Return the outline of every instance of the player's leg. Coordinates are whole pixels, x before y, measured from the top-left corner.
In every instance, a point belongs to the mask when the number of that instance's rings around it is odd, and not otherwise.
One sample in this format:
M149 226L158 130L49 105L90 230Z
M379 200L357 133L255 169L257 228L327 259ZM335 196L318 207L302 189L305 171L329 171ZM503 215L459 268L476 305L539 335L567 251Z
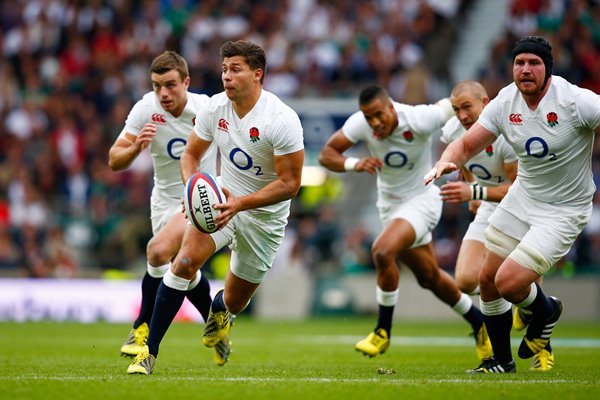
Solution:
M215 295L211 308L210 315L204 330L203 339L204 345L208 347L216 346L219 341L228 336L232 317L245 309L271 266L283 239L287 218L272 217L261 219L249 213L239 213L224 229L230 233L232 242L232 251L229 270L225 282L225 287ZM212 235L217 242L221 233Z
M200 232L190 225L186 226L181 248L170 270L166 273L157 291L156 300L150 326L150 331L146 347L128 368L128 373L136 373L151 374L154 363L147 360L156 358L159 352L159 347L162 340L180 307L183 302L191 281L199 269L215 251L215 243L209 235ZM151 369L146 367L151 364Z
M455 271L455 279L460 291L470 295L475 295L479 294L479 274L483 261L485 249L484 243L481 241L463 239L463 241L457 259Z
M562 304L559 299L546 296L536 281L539 277L538 272L532 270L528 260L523 254L524 243L521 243L499 269L496 279L496 285L500 294L508 300L516 304L520 308L531 312L531 320L519 350L519 357L524 358L529 358L545 349L551 354L550 338L552 331L562 312ZM512 258L517 258L519 262ZM533 251L529 249L524 251Z
M176 212L172 206L170 210L158 214L153 211L153 224L161 225L157 221L161 216L167 219L169 212L171 216L167 223L158 230L147 245L147 270L142 280L141 288L142 294L139 314L127 339L121 348L121 355L133 356L137 355L146 343L149 332L149 325L153 310L157 291L164 275L170 268L171 262L179 249L185 228L185 219L182 213Z
M412 244L415 239L415 232L411 224L403 219L393 219L385 228L375 240L372 246L372 257L376 267L377 279L376 296L378 307L378 318L374 329L370 334L355 345L356 350L371 357L385 352L389 346L391 335L394 308L398 298L398 290L399 272L396 260L401 252Z
M440 269L434 254L432 242L430 243L406 250L400 256L401 261L409 267L413 272L418 282L423 288L431 290L438 298L451 307L456 313L460 315L471 325L475 339L477 356L481 360L488 358L492 356L491 346L487 335L487 331L483 321L483 316L479 309L474 305L469 295L461 292L456 283L448 273Z
M479 295L479 274L483 261L485 249L485 240L484 231L488 225L488 218L492 214L496 207L484 201L478 208L474 219L470 224L464 236L457 260L455 271L455 279L460 290L464 293L475 295Z
M495 227L491 226L486 229L486 249L484 261L479 278L481 292L480 297L481 309L492 346L494 357L474 369L467 371L474 373L493 373L516 372L515 364L510 347L510 332L512 324L512 304L500 296L495 285L496 273L512 248L516 247L517 240L506 235L499 231Z

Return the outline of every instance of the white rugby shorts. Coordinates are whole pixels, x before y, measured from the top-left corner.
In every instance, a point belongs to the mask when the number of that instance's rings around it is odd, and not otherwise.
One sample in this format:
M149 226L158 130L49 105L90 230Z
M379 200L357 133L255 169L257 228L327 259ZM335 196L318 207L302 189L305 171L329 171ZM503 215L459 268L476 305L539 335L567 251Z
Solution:
M485 243L484 231L489 224L489 218L496 208L499 203L493 202L482 201L473 220L469 225L467 230L462 240L472 240L481 242Z
M162 195L154 188L150 199L151 205L151 212L150 216L153 235L156 235L167 223L175 214L180 213L182 209L181 198L174 198Z
M548 267L536 272L544 273L566 255L590 218L592 210L592 202L584 206L555 205L538 201L526 195L520 185L513 184L510 191L498 206L496 210L489 218L489 223L501 231L540 252L546 259Z
M429 243L432 239L432 231L440 220L442 209L442 201L439 194L440 190L438 186L433 184L428 186L427 190L407 200L398 202L392 202L388 200L379 200L378 205L379 215L384 228L394 219L403 219L410 223L415 231L416 236L415 241L410 248L418 247Z
M249 212L242 212L235 215L231 221L222 229L211 234L217 250L229 244L232 251L230 266L231 272L238 277L252 283L261 283L267 272L271 267L277 252L283 240L285 228L287 224L287 217L279 218L267 215L258 217Z

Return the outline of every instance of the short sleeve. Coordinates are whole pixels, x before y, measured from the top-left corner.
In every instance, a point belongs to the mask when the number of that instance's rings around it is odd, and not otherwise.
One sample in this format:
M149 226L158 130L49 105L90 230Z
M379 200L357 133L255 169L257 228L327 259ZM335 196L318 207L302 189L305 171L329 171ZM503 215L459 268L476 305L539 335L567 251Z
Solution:
M495 99L491 100L489 104L485 107L479 117L477 122L486 129L496 136L499 136L501 133L501 126L497 122L496 114L498 115L500 107L500 103L496 97Z

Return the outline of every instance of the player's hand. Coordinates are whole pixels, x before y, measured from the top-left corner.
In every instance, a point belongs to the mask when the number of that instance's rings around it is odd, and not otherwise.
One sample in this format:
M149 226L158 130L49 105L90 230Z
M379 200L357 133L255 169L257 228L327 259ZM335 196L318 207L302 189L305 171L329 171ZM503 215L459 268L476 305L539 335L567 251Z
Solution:
M240 200L236 197L226 188L222 186L222 190L226 197L226 201L227 202L213 205L213 208L221 210L221 212L215 217L214 221L216 225L219 230L223 228L236 214L242 210L242 205Z
M141 151L147 148L154 139L156 132L156 125L150 123L146 123L143 128L138 134L135 142L135 146Z
M440 193L442 200L450 204L459 204L471 200L472 195L471 190L468 184L461 181L451 182L442 185Z
M381 159L374 157L364 157L356 164L355 169L356 172L366 172L372 175L376 174L378 170L379 170L383 167L383 163Z
M438 161L435 165L424 177L424 184L427 185L432 182L439 178L443 175L448 174L458 169L454 163L446 162L442 162Z

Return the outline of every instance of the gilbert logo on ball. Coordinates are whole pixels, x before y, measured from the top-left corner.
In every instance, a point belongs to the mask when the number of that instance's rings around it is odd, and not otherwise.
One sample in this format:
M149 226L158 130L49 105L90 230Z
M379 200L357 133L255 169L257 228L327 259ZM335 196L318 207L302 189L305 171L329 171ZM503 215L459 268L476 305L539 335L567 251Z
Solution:
M184 203L186 214L190 222L200 231L206 233L212 233L217 231L214 219L221 211L213 208L213 205L225 202L225 197L215 178L209 174L200 172L192 175L186 184L184 195Z

